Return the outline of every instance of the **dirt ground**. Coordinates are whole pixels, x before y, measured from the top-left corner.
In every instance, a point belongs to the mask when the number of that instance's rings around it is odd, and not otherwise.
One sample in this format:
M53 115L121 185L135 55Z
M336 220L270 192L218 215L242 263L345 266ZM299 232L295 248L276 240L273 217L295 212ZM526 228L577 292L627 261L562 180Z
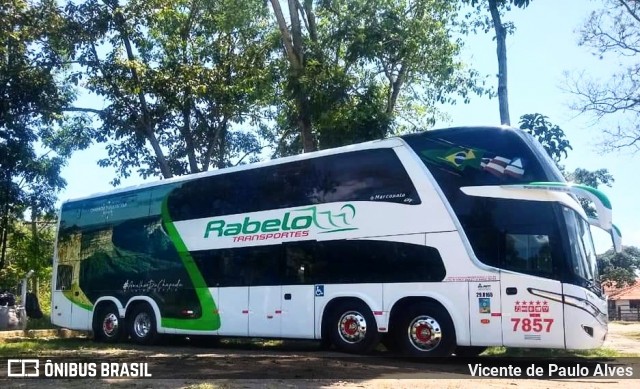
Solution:
M491 378L471 379L466 363L443 361L434 363L381 356L350 356L330 351L320 351L315 347L304 344L282 349L252 349L245 346L226 346L218 348L196 348L179 344L104 350L68 350L66 355L79 355L101 361L108 356L110 361L149 361L155 370L154 377L166 377L167 372L184 370L180 366L188 366L190 373L177 379L64 379L12 380L0 379L0 387L23 388L81 388L90 387L94 389L120 387L149 388L179 388L202 389L225 388L375 388L492 388L517 387L526 389L541 388L626 388L640 387L640 379L609 378L549 379L534 379ZM640 355L640 323L624 324L612 323L604 347L626 353ZM635 376L640 378L640 357L630 361L610 361L633 367ZM490 362L492 358L479 358L468 362ZM498 364L509 364L511 360L504 358ZM575 359L580 364L588 364L589 360ZM172 365L163 365L157 361L169 361ZM523 359L527 363L541 361ZM168 358L178 356L179 360Z
M634 322L614 322L609 324L609 333L603 347L613 349L623 353L636 354L640 354L640 323Z

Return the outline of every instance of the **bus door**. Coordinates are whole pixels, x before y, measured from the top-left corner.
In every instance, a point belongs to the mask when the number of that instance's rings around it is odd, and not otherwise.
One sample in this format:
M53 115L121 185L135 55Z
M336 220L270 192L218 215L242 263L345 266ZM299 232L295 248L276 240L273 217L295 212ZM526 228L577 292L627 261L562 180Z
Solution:
M553 348L565 348L564 325L564 317L562 299L562 285L560 281L506 271L502 270L501 276L502 324L504 346L508 347Z
M66 328L77 328L77 318L73 318L83 309L73 303L76 292L79 294L79 283L82 233L75 229L69 229L69 231L61 232L62 226L76 226L81 224L82 208L76 207L61 213L60 218L60 223L54 256L54 275L55 283L52 287L52 304L51 319L52 323L58 326Z
M282 336L290 338L309 339L314 339L315 315L315 295L317 288L319 294L323 286L305 285L287 285L282 287Z
M315 241L309 242L299 242L284 244L284 282L281 293L282 309L282 336L290 338L313 339L315 335L315 307L316 295L320 296L324 294L324 285L313 285L314 280L312 276L318 253L317 253Z
M249 323L249 336L264 337L314 338L314 285L285 285L283 286L251 286L249 293L250 306Z
M272 286L253 286L249 288L249 336L262 337L280 337L281 333L282 308L281 305L281 292L282 288L279 284Z
M248 336L249 298L249 286L233 286L231 287L220 287L218 290L218 310L220 317L221 326L218 333L224 336Z
M52 294L52 308L51 319L52 323L58 326L66 328L71 328L72 326L73 303L64 295L64 291L71 290L71 285L73 274L73 266L70 264L58 264L55 271L56 271L55 283Z

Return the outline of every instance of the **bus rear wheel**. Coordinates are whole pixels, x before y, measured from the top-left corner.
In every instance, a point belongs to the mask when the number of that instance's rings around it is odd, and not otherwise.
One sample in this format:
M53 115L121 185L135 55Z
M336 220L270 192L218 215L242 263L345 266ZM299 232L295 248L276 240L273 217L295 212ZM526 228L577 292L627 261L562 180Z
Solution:
M374 316L368 306L362 302L356 300L341 302L332 309L329 320L330 332L330 339L337 349L344 352L353 353L366 353L372 350L377 344L379 340L379 336Z
M445 309L438 305L430 303L420 303L409 307L402 313L393 330L395 335L396 344L402 353L411 356L440 357L449 356L452 354L456 344L455 330L451 318Z
M157 329L155 315L153 311L147 303L135 306L132 310L129 319L128 317L129 333L133 342L145 345L153 344L157 338Z
M115 343L121 340L124 334L124 324L115 305L108 303L100 306L94 318L93 326L94 336L95 340L99 342L111 343Z

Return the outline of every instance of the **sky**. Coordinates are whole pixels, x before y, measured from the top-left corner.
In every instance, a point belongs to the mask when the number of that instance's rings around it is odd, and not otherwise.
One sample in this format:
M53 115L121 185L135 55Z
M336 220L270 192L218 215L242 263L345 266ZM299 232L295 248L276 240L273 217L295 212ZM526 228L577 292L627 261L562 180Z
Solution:
M612 202L614 224L620 228L624 245L640 246L639 206L634 191L637 165L640 161L640 153L634 155L627 152L602 154L598 145L600 129L617 125L613 118L594 122L593 117L577 115L569 106L575 98L563 88L567 73L574 74L581 72L591 77L607 80L620 61L614 57L601 59L591 54L591 49L578 46L578 30L590 13L602 3L598 0L534 0L526 10L515 9L505 15L505 21L513 21L516 27L515 33L507 37L508 79L510 113L512 124L517 126L518 118L526 113L543 113L549 120L563 129L573 148L563 163L570 172L579 167L591 170L607 168L616 180L612 188L600 187ZM86 196L114 189L109 183L115 176L114 169L97 167L97 160L107 156L103 145L97 145L73 155L62 174L69 185L60 195L61 200ZM436 128L463 125L499 125L498 99L472 97L471 103L440 107L449 116L449 120L437 123ZM496 51L492 33L481 34L465 38L466 44L462 55L462 59L482 74L493 75L497 73ZM597 252L603 252L612 246L608 234L594 230ZM102 108L102 102L92 99L78 102L78 106ZM122 181L121 187L144 182L140 177L132 177ZM497 79L489 77L488 81L497 84Z

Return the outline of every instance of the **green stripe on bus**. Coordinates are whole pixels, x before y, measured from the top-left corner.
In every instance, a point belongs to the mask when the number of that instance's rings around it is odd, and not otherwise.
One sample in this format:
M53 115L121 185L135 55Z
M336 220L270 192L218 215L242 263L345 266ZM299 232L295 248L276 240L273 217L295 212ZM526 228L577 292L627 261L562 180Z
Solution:
M619 229L616 225L612 225L612 228L616 231L618 236L621 237L622 237L621 233Z
M609 209L613 209L612 208L611 202L605 194L599 190L589 186L580 184L570 184L558 182L533 182L525 185L538 186L566 187L573 187L581 189L591 193L595 196L602 202L603 206Z
M82 302L74 296L74 294L72 290L63 290L63 295L73 304L77 306L86 310L91 311L93 310L93 306Z
M162 207L162 218L169 237L175 246L180 257L190 278L199 300L202 308L202 314L200 318L192 319L161 318L162 327L190 330L208 330L210 331L219 329L221 325L220 315L218 313L216 305L203 277L174 225L169 215L167 203L168 196L163 200Z

